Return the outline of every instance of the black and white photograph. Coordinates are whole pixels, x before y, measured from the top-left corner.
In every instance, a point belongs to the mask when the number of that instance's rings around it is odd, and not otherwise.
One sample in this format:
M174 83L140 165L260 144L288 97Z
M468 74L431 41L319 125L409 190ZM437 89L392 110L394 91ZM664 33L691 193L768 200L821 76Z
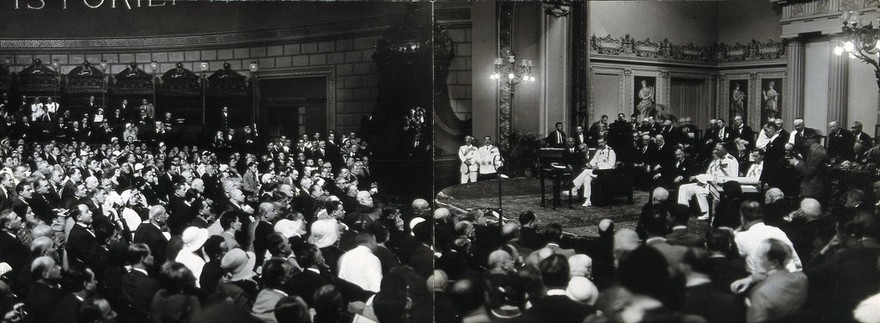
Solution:
M0 3L0 322L364 323L619 322L880 322L880 146L868 131L880 128L876 47L880 31L867 22L877 19L876 1L355 1L9 0Z

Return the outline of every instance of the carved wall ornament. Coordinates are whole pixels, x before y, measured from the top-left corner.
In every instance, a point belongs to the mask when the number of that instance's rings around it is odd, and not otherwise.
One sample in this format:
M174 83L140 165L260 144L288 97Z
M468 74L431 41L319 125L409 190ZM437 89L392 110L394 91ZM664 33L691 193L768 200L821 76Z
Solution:
M675 44L667 39L657 42L649 39L641 40L636 40L628 34L621 37L615 37L611 35L600 37L594 34L590 39L591 54L618 56L623 56L684 61L694 61L714 63L776 59L785 58L785 45L782 41L769 40L765 43L754 40L745 44L737 43L733 45L722 43L709 46L699 46L692 43L686 44Z
M749 76L750 79L756 79L758 74L753 72L754 73L750 73Z
M824 13L828 12L828 6L829 0L818 0L816 3L815 9L816 13Z
M624 75L628 75L626 76L632 75L633 71L631 70L633 69L627 68L625 69L624 70Z
M668 71L661 71L660 74L661 78L665 78L663 79L669 78L670 74Z
M856 0L841 0L840 3L840 9L843 10L848 10L857 8L857 5Z
M802 3L796 3L791 6L791 16L794 17L799 17L804 15L804 9L805 5Z

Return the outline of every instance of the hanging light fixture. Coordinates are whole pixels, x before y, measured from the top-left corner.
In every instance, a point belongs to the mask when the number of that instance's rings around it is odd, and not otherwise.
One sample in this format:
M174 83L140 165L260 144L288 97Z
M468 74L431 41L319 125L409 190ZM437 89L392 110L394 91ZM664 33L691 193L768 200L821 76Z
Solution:
M863 24L860 12L856 10L845 11L841 16L842 25L842 31L839 43L833 49L833 53L838 56L843 55L845 52L850 59L858 59L874 67L878 85L880 88L880 64L878 64L877 56L880 51L880 29L876 28L873 23Z

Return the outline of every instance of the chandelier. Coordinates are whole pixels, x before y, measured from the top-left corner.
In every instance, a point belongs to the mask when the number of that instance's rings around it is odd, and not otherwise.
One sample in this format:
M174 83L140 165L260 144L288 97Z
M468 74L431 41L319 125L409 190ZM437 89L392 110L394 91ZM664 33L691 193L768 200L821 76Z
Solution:
M849 11L842 14L841 19L843 24L840 44L833 49L834 53L839 56L845 53L852 59L858 59L875 67L875 76L877 77L878 87L880 87L880 66L877 59L880 52L880 28L875 28L872 21L863 25L859 11Z
M531 82L536 80L531 70L533 66L533 61L529 59L521 59L519 64L517 64L517 60L515 56L511 55L506 60L500 57L495 59L494 66L494 72L489 78L493 80L499 80L507 83L512 87L526 81Z

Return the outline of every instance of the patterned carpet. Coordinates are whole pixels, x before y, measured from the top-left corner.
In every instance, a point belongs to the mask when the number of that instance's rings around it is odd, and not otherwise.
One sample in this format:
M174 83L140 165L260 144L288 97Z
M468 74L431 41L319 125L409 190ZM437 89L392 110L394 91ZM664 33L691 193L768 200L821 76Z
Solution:
M622 199L615 204L603 207L582 207L580 203L574 203L572 208L568 209L567 198L563 195L563 204L554 211L549 205L543 209L540 205L540 188L538 179L505 179L501 181L502 201L502 208L506 218L517 219L519 214L524 211L530 210L536 213L540 224L560 223L566 232L582 236L596 236L598 222L605 218L612 219L618 228L635 228L641 207L648 199L648 192L634 191L634 204L627 204ZM497 180L492 180L449 187L438 193L436 202L441 206L448 204L461 209L491 208L498 209L498 184ZM703 221L691 221L690 226L692 231L705 231L707 226ZM549 199L552 182L546 181Z

